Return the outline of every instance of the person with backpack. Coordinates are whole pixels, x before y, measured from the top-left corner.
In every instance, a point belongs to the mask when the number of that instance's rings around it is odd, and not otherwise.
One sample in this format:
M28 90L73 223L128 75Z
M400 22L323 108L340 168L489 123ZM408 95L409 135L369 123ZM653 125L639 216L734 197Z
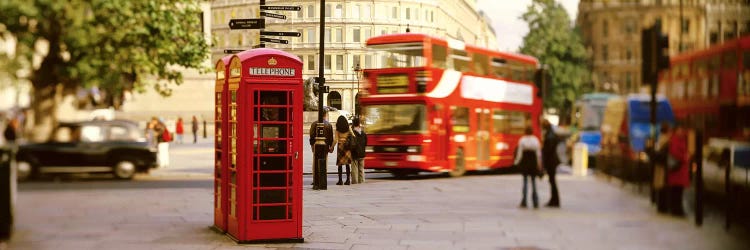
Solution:
M336 162L338 167L338 175L339 179L336 185L350 185L350 165L352 161L350 144L353 138L352 133L349 127L349 124L345 116L342 115L338 117L336 124L336 130L334 134L334 141L336 142L337 154L337 158ZM346 164L346 181L342 183L342 166Z
M360 117L355 117L352 122L352 132L354 136L354 140L355 144L351 151L353 171L352 172L352 184L357 184L364 183L365 179L364 174L364 166L365 148L367 145L367 137L365 132L361 125Z

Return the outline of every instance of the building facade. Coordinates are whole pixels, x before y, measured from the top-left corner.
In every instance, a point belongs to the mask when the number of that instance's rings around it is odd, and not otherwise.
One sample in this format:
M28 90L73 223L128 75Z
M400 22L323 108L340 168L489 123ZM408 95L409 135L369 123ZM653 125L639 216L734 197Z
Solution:
M364 48L366 40L374 36L397 33L410 32L426 33L445 38L457 39L472 44L497 50L496 37L492 29L488 17L476 10L476 0L327 0L325 7L325 47L324 64L319 66L320 14L320 1L316 0L281 1L277 0L266 0L266 5L300 6L302 11L269 11L277 14L286 15L286 19L266 18L266 31L284 31L299 32L301 37L274 37L287 40L289 44L272 44L266 43L266 47L282 49L298 56L304 63L303 73L306 78L317 76L319 67L324 67L326 82L331 91L323 97L325 105L345 110L354 111L355 96L364 84L359 69L374 68L381 62ZM216 61L223 57L225 49L248 49L259 43L259 30L230 30L228 24L231 19L259 18L259 0L216 0L211 2L212 21L211 32L215 43L212 49L212 60Z
M597 91L610 92L623 94L641 92L646 90L641 78L641 31L655 24L658 20L661 24L662 33L669 35L669 54L673 55L688 51L704 49L709 46L750 34L750 0L581 0L579 4L578 16L576 21L582 33L585 44L592 56L593 88Z

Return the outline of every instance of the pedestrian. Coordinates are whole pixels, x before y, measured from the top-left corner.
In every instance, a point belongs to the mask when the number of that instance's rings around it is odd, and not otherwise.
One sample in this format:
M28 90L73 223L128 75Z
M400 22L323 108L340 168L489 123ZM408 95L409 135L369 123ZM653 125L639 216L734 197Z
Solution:
M336 185L350 185L350 165L352 161L351 150L345 146L348 138L353 135L349 127L349 124L345 116L342 115L338 117L336 124L336 130L334 136L334 140L336 143L337 153L337 157L338 175L339 179ZM342 183L342 166L346 165L346 181Z
M197 143L197 138L198 126L199 126L197 118L193 114L192 119L192 131L194 139L193 144Z
M669 140L669 144L667 159L667 164L668 174L667 183L669 195L668 209L671 214L681 217L685 215L682 205L682 196L684 189L690 185L690 169L689 154L687 148L687 130L678 124L676 124L672 135Z
M367 145L367 136L362 126L361 125L361 121L359 117L355 117L352 121L352 130L354 137L356 141L356 148L351 150L353 171L352 172L352 184L357 184L364 183L365 180L364 175L364 166L365 148Z
M18 129L19 125L18 118L13 117L9 120L4 130L3 135L6 143L11 145L15 143L18 138Z
M534 208L538 208L538 198L536 190L535 179L541 172L541 144L538 138L533 135L533 128L529 125L525 130L525 135L519 139L514 162L514 165L518 167L523 177L522 200L519 207L526 208L527 206L527 190L528 182L530 179L532 192L532 200Z
M661 213L668 213L668 207L666 197L667 190L664 186L665 174L665 169L667 161L667 156L669 149L669 143L672 135L672 131L668 122L663 122L660 126L660 132L657 140L654 146L654 163L653 184L657 206L657 210Z
M560 141L551 124L546 118L542 123L544 131L542 153L542 162L544 169L548 176L551 190L551 196L546 205L548 207L560 207L559 195L556 180L556 171L557 167L560 163L556 149Z
M169 163L169 145L168 141L167 136L165 138L165 133L168 133L166 126L163 122L156 117L152 117L151 123L152 125L154 138L157 144L157 161L159 167L168 167Z
M175 131L177 139L177 143L182 144L183 142L184 127L183 126L183 119L180 117L179 116L175 126Z
M324 152L315 152L316 132L317 122L313 122L310 127L309 132L309 143L314 156L319 159L327 159L327 154L333 151L333 129L331 125L328 120L328 113L323 111L323 121L324 127L323 127L325 142L326 146ZM319 189L319 178L323 178L322 182L325 182L325 175L327 171L327 166L325 165L319 166L313 162L313 184L312 182L313 189ZM322 172L323 176L318 176L317 172ZM314 169L316 168L323 168L321 169Z

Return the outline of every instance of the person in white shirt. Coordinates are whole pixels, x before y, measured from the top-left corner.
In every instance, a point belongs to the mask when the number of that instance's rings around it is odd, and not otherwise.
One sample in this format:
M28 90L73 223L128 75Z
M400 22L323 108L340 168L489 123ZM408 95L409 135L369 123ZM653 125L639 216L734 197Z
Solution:
M535 182L535 177L541 173L541 144L538 138L533 135L533 128L529 125L525 130L525 135L519 139L515 157L514 164L521 172L523 176L523 187L522 192L523 196L520 207L525 208L527 207L527 185L529 178L531 182L532 196L532 200L534 208L538 208L538 199Z

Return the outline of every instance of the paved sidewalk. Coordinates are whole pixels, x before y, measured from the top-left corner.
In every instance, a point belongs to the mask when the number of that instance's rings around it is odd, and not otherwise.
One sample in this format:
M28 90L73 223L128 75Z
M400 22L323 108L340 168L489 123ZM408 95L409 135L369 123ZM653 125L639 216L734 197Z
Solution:
M422 177L409 180L370 179L364 184L348 186L330 186L328 191L313 191L305 184L303 228L305 243L295 244L239 245L208 228L212 223L212 185L209 179L190 178L183 180L136 180L140 187L95 189L85 188L89 183L58 183L60 188L21 188L17 204L16 232L7 246L11 249L223 249L246 248L363 249L546 249L748 249L747 232L734 228L729 234L720 229L722 217L709 215L703 228L696 228L690 220L656 214L646 198L615 182L610 183L595 177L579 178L563 175L559 180L563 208L519 209L521 178L516 175L472 175L459 178ZM549 198L547 182L540 182L541 200Z

